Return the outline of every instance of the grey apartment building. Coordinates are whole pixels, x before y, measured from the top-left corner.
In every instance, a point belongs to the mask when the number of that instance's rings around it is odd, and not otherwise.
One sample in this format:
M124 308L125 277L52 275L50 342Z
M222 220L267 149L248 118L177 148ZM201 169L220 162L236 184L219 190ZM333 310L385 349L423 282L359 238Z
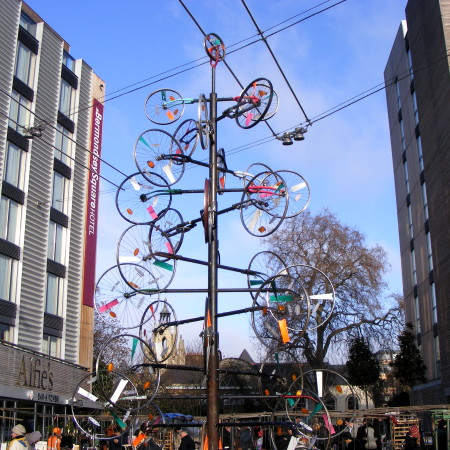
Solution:
M104 96L105 84L84 60L72 58L68 44L33 10L19 0L0 0L0 328L0 442L5 442L13 425L22 423L29 429L39 429L45 437L50 426L65 426L55 418L68 412L68 402L78 382L92 367L93 311L99 175L103 105L98 99Z
M450 0L409 0L406 7L406 21L401 22L384 74L385 78L396 195L404 296L406 308L406 321L413 324L415 336L427 368L427 382L414 388L412 394L413 404L424 405L450 402L450 165L450 75L449 71L450 33Z

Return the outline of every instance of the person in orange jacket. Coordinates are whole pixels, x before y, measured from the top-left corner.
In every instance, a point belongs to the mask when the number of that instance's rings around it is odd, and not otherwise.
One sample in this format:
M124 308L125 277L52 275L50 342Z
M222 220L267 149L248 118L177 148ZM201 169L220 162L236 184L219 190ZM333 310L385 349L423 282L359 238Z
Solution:
M61 438L61 429L57 427L53 429L52 435L48 437L47 444L47 450L60 450Z

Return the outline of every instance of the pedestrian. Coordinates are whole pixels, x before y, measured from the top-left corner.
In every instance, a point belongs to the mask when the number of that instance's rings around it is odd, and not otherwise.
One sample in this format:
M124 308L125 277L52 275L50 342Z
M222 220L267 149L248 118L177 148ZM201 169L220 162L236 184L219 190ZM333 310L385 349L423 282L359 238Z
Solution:
M61 429L57 427L55 427L52 432L52 433L47 440L47 450L60 450L61 436Z
M26 430L24 426L20 424L16 424L11 430L11 438L12 438L7 447L7 450L24 450L28 448L28 443L25 436Z
M180 445L179 446L178 450L195 450L195 443L189 434L188 434L186 430L182 429L181 429L179 433L181 437Z
M243 450L249 450L253 448L253 438L251 429L247 426L243 426L245 427L240 428L239 437L239 448Z
M122 450L123 440L122 442L122 437L120 431L116 430L114 430L114 438L109 440L109 450Z
M437 433L437 450L447 450L447 421L443 419L438 422Z
M42 438L42 434L38 431L34 431L26 435L26 439L28 443L28 449L35 450L36 446L35 448L36 443L40 441Z
M225 450L231 449L232 447L232 443L231 428L230 426L226 426L223 428L222 435L222 448Z

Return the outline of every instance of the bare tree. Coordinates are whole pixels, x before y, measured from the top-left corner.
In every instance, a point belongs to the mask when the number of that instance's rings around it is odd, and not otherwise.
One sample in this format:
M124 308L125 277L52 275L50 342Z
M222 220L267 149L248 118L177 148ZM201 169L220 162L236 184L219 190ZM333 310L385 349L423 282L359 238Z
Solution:
M323 367L331 348L345 350L349 345L350 339L356 335L370 337L372 342L382 342L386 339L394 342L399 329L403 326L403 310L399 297L386 292L387 284L384 280L384 276L389 268L386 251L379 245L370 247L366 244L364 235L356 229L342 224L333 213L325 210L316 215L306 212L284 222L283 226L265 240L266 248L280 256L287 266L302 265L310 266L320 269L329 279L334 287L336 298L334 309L330 316L325 300L311 303L311 320L315 325L315 329L305 333L291 345L313 368ZM309 294L315 294L318 281L316 276L295 267L291 270L298 288L302 285ZM343 354L341 360L345 360L347 354ZM289 343L284 345L289 349Z

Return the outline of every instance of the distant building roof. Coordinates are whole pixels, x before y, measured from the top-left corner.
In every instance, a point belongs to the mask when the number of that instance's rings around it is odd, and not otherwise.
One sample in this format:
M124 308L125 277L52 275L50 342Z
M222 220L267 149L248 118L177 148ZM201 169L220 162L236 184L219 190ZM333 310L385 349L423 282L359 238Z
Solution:
M244 349L239 357L239 359L241 359L251 364L253 364L255 363L246 349Z

